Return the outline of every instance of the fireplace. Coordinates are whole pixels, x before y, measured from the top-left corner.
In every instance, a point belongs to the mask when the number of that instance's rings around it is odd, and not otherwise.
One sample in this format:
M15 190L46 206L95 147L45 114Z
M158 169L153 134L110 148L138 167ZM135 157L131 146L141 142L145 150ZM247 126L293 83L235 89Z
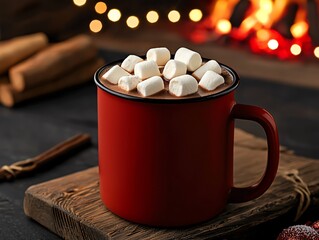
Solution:
M195 28L194 32L190 35L190 39L196 42L213 41L217 42L222 41L236 45L240 45L247 48L251 51L258 54L274 56L280 59L288 59L319 60L319 1L315 0L232 0L228 1L220 0L212 1L210 14Z

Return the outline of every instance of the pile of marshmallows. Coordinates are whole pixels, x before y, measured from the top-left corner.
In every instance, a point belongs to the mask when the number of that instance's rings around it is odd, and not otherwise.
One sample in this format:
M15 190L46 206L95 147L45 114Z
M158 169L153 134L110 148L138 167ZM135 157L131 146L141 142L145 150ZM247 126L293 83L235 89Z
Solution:
M136 89L142 96L147 97L156 94L164 89L164 82L162 78L163 77L165 81L169 81L169 93L178 97L186 96L198 92L198 86L208 91L211 91L215 89L220 85L224 83L224 79L221 75L221 67L215 60L211 60L202 65L202 59L199 53L183 47L180 48L176 51L174 59L170 59L171 57L170 51L164 47L152 48L147 51L146 60L134 55L129 55L121 64L121 66L117 65L114 66L101 77L113 84L117 84L122 89L126 91L132 91ZM161 75L160 71L160 66L165 66Z

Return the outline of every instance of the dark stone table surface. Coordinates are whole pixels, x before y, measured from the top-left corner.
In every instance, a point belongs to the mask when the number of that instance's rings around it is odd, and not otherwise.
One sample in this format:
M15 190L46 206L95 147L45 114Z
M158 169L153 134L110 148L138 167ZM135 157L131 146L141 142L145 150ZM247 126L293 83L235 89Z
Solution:
M92 167L98 165L97 142L97 119L96 88L93 79L91 83L67 90L36 100L30 101L12 109L8 109L0 106L0 166L31 157L40 153L61 141L78 133L89 133L92 137L93 145L50 169L44 170L29 177L18 179L12 182L0 183L0 239L8 240L13 239L60 239L58 237L24 215L23 208L24 192L29 186ZM236 92L237 102L261 106L273 114L278 126L281 144L294 151L298 155L319 159L319 148L318 144L319 130L319 90L290 86L261 80L242 77L240 85ZM257 124L241 120L236 122L236 127L241 128L258 136L264 137L264 133ZM101 53L107 62L119 59L127 54L112 52Z

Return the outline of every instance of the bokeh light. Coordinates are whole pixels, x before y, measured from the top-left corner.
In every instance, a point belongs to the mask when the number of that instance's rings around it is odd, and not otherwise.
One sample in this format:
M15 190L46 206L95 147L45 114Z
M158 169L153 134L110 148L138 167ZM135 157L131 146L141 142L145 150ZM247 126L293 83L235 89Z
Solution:
M270 34L268 30L262 29L261 29L257 31L256 34L257 38L262 41L266 41L270 38Z
M107 15L110 21L115 22L119 21L121 17L121 12L117 9L111 9L108 13Z
M203 14L201 10L199 9L192 9L189 13L189 17L193 22L197 22L201 20L203 16Z
M290 29L291 33L292 34L294 38L299 38L303 36L303 35L307 33L309 27L307 23L305 21L302 21L298 22L292 25Z
M86 0L73 0L73 2L75 5L80 7L81 6L85 5L86 4Z
M227 34L231 31L232 27L230 21L225 19L221 19L217 22L216 27L218 32L222 34Z
M131 16L129 17L128 17L126 22L128 27L132 28L136 28L139 24L139 19L135 16Z
M95 33L96 33L100 32L102 28L102 24L101 21L97 20L92 20L89 25L90 30Z
M157 22L159 18L159 14L155 11L151 10L153 11L149 11L146 16L147 21L151 23L155 23Z
M301 45L295 44L293 44L290 49L291 53L296 56L300 54L302 50L300 46Z
M95 7L95 11L99 14L101 14L105 13L107 9L107 5L103 2L100 2L96 3Z
M168 13L168 17L169 21L172 21L170 22L175 23L179 21L181 16L179 12L175 10L173 10Z
M279 46L279 44L277 40L275 39L270 39L267 44L269 48L269 49L274 50L276 50Z

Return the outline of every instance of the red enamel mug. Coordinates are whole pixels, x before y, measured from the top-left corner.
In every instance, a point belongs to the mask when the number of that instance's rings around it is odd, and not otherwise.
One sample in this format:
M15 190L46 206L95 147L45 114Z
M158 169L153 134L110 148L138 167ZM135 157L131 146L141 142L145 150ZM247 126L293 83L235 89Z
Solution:
M222 212L227 203L248 201L256 198L263 194L271 185L276 175L279 159L279 143L277 129L274 119L267 111L259 107L239 104L234 100L234 93L239 83L239 78L235 71L229 67L221 64L232 76L233 82L229 88L219 93L203 97L173 100L163 99L151 99L126 95L112 90L106 87L100 82L99 77L104 70L117 63L102 66L94 75L97 88L98 114L98 142L100 189L101 198L108 209L115 214L125 219L138 223L155 226L163 226L168 227L189 225L202 222L211 218ZM242 188L235 187L233 182L234 119L245 119L257 122L262 126L267 136L268 150L267 164L263 177L254 185Z

